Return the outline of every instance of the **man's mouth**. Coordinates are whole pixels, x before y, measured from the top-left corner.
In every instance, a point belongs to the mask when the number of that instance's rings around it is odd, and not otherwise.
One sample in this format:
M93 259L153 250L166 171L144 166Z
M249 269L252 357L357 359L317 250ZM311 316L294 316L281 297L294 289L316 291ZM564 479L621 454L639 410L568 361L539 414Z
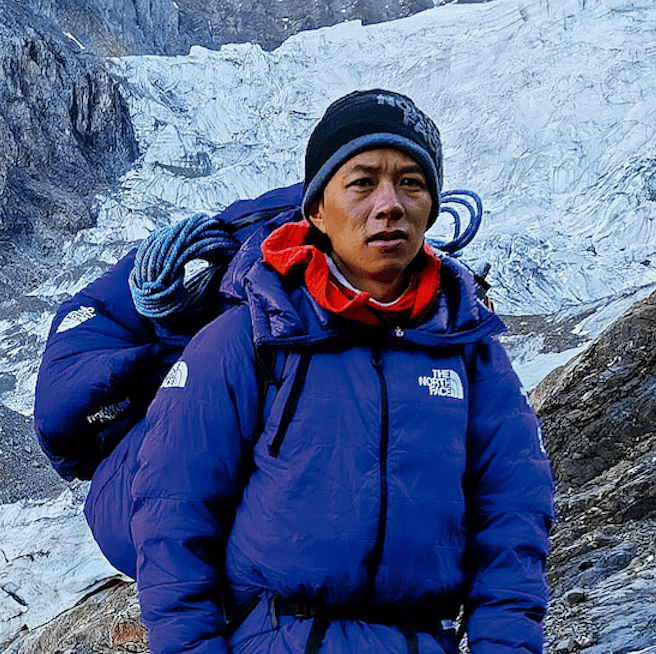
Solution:
M367 239L368 244L376 246L391 247L399 245L403 243L408 239L408 235L405 231L399 230L392 230L390 231L384 231L376 233Z

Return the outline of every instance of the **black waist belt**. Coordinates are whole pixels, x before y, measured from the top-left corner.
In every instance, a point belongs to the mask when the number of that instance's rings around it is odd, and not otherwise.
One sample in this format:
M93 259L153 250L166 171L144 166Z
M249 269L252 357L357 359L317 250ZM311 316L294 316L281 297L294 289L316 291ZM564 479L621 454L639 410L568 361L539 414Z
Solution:
M386 605L368 605L352 604L334 605L322 604L295 598L284 598L275 593L270 602L270 613L273 625L277 628L278 616L294 616L301 619L314 619L304 654L317 654L330 622L334 620L350 620L396 627L403 633L407 640L410 654L418 654L417 633L426 633L436 636L441 632L455 630L452 619L445 617L446 613L435 609L402 610Z
M415 631L436 634L445 629L452 622L436 611L419 610L415 611L401 610L388 605L368 605L350 604L336 605L320 604L300 599L290 599L277 596L272 599L272 612L279 616L287 616L291 615L303 619L309 619L319 615L324 616L330 620L350 620L390 626L412 625Z

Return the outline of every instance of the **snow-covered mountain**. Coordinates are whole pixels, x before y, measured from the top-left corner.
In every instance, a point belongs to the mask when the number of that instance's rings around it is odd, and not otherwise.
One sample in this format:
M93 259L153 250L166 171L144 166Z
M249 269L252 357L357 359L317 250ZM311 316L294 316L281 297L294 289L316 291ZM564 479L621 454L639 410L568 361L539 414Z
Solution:
M463 257L470 265L491 262L492 296L501 314L540 316L545 324L566 324L571 341L581 347L624 310L656 287L656 60L656 4L639 0L498 0L481 4L447 4L402 20L369 26L351 22L293 36L271 53L251 44L229 45L216 52L195 47L182 57L137 56L108 60L107 67L120 82L132 117L141 155L118 187L97 198L98 223L62 244L59 273L10 305L4 302L0 319L0 375L15 382L0 385L0 403L29 416L39 358L55 305L86 284L156 227L198 212L215 213L233 201L301 180L305 141L330 101L354 89L383 87L410 95L439 125L445 145L445 188L470 188L482 197L485 209L483 227ZM88 564L87 544L66 565L86 571L66 593L53 594L52 586L63 573L52 563L70 555L70 546L53 544L47 556L34 556L36 544L28 529L16 528L17 504L0 506L0 545L7 561L0 560L0 644L24 623L32 626L56 614L112 570ZM571 355L538 333L508 341L527 387ZM21 522L46 524L60 513L74 513L69 495L47 504L20 505ZM449 231L447 221L436 226L437 233ZM31 556L30 566L16 564Z

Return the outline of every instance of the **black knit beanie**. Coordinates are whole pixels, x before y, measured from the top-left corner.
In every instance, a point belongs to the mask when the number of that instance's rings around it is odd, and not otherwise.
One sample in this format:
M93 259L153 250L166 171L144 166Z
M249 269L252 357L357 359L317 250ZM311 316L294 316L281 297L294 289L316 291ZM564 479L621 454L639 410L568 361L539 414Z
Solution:
M439 194L442 187L443 177L441 143L439 131L431 119L425 114L406 96L386 90L376 89L354 92L339 99L330 105L311 135L306 149L304 194L302 207L304 216L308 216L311 207L338 168L349 159L360 152L377 148L395 148L405 152L421 165L433 200L429 225L433 224L439 211Z

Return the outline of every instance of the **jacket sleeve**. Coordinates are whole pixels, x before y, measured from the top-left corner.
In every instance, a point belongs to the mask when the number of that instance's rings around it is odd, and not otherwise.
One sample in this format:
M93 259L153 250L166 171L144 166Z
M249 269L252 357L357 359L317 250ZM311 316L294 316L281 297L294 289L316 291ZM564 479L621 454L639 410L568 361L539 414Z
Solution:
M250 440L257 428L259 417L258 387L254 354L246 306L228 311L199 333L189 344L162 384L146 418L147 432L139 456L139 467L132 486L133 504L131 527L137 554L137 585L143 620L149 632L149 643L152 653L220 654L228 649L220 633L226 624L220 607L225 545L244 481L242 473L251 451Z
M468 434L468 458L465 490L467 499L468 535L467 565L469 576L469 593L466 611L468 641L472 654L541 654L543 646L543 621L548 601L545 567L549 547L548 534L553 518L553 484L550 465L542 441L538 420L498 338L491 338L471 347L467 353L470 384L470 412Z

